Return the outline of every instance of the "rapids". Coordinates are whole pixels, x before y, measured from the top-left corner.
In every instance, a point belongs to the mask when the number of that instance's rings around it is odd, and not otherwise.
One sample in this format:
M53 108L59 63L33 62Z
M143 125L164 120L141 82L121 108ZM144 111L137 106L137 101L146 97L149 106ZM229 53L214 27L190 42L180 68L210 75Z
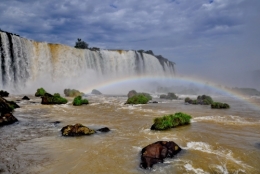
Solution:
M248 174L260 173L260 123L259 108L253 107L247 103L228 97L215 98L213 99L229 103L232 108L225 110L212 109L208 106L185 105L183 100L175 100L171 101L154 98L159 104L135 105L123 105L127 98L123 96L96 96L92 95L87 97L91 104L76 107L71 104L72 98L68 98L70 103L62 105L41 105L39 98L28 96L32 100L17 102L22 107L15 110L14 115L20 122L11 125L0 127L0 173L97 173L109 173L114 174L129 173L170 173L174 174L193 173L244 173ZM166 159L165 163L155 165L150 171L139 168L141 149L147 145L159 140L174 141L184 150L172 159ZM190 114L193 118L190 125L180 127L164 131L150 131L154 118L176 112L184 112ZM60 131L64 125L79 123L94 129L106 126L112 130L107 133L98 133L91 136L73 137L62 137ZM22 95L14 95L7 98L15 100L22 99ZM255 104L260 105L260 99L254 99ZM61 123L55 124L55 120Z

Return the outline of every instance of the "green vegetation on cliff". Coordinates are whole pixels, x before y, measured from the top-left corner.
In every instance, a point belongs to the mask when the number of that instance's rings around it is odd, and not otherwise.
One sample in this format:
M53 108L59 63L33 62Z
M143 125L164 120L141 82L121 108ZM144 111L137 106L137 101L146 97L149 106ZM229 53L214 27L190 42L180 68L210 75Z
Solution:
M78 96L74 98L73 103L74 106L79 106L83 104L89 104L88 100L86 99L82 99L82 97L80 96Z
M151 128L153 130L164 130L172 128L183 125L189 124L192 117L190 115L180 112L178 113L172 114L163 116L163 117L156 118L154 119L154 123Z

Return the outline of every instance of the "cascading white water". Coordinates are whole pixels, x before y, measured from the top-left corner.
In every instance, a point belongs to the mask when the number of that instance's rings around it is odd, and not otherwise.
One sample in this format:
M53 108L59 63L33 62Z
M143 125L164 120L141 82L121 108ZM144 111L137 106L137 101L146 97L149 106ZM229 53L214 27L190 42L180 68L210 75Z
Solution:
M32 85L40 87L42 85L46 86L55 84L63 87L77 85L80 83L85 83L87 84L99 81L132 76L147 75L165 76L174 74L174 63L167 60L162 60L152 55L135 51L113 50L97 50L93 51L88 49L79 49L59 44L50 44L42 42L37 42L30 40L5 32L0 32L0 68L0 88L9 90L10 91L20 91L29 90Z

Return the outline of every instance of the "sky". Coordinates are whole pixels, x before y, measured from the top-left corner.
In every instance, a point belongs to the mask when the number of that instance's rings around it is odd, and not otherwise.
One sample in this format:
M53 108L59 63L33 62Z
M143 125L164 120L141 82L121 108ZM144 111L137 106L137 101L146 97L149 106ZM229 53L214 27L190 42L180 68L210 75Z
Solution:
M157 55L161 55L170 60L176 63L176 75L200 78L233 87L252 87L260 89L260 0L141 0L61 0L57 1L51 0L19 0L1 0L0 7L0 29L18 34L23 37L42 42L57 43L74 46L77 38L80 38L89 44L90 47L99 47L104 49L151 50Z

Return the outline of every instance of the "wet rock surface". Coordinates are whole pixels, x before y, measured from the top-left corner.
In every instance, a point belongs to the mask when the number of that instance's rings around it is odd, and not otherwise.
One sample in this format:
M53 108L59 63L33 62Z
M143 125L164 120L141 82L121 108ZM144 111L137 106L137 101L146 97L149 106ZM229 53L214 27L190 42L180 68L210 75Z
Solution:
M75 136L90 135L95 133L95 131L91 129L87 128L89 127L84 126L81 124L78 123L74 125L68 125L62 128L61 131L63 136Z
M175 155L181 151L181 149L177 144L172 141L158 141L143 148L141 152L141 160L140 167L144 169L153 167L154 164L159 163L163 163L165 158L171 158Z

